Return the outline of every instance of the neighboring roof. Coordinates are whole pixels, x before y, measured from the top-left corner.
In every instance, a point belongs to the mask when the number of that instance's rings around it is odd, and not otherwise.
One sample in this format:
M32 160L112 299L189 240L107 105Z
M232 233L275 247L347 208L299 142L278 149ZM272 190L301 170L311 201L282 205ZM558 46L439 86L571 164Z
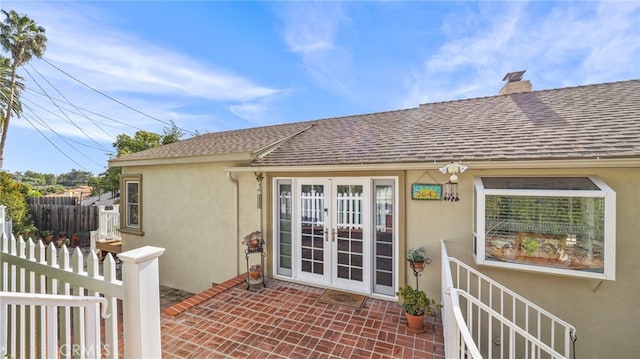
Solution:
M63 191L56 193L44 195L43 197L76 197L83 198L88 197L91 193L93 187L86 185L82 186L76 186L78 187L64 189Z
M627 81L445 102L425 104L417 108L242 130L209 134L128 156L127 160L141 158L187 156L228 153L232 151L252 151L256 153L266 145L293 135L251 162L251 166L287 166L373 164L463 161L536 160L640 158L640 80Z

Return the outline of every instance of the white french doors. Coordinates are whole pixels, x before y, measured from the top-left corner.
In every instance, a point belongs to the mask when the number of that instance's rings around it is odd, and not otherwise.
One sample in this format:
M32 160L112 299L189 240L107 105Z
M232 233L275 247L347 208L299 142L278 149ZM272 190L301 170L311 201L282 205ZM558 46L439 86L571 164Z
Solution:
M365 179L346 178L342 179L312 179L304 178L297 181L294 192L294 224L293 243L294 277L307 282L359 292L371 293L371 234L370 181Z

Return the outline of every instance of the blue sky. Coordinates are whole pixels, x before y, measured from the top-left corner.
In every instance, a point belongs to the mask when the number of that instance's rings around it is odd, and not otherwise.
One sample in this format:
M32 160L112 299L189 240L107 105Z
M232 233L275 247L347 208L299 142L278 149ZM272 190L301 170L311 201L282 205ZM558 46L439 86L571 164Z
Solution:
M75 169L103 173L117 134L133 135L139 129L160 133L173 121L182 129L202 133L415 107L422 103L496 95L503 84L501 80L507 72L522 70L537 90L640 78L640 1L601 2L501 1L482 2L390 1L297 2L145 1L0 1L0 8L26 14L46 29L48 40L44 61L36 59L20 71L28 88L23 95L24 117L12 119L5 151L4 171L32 171L59 174Z

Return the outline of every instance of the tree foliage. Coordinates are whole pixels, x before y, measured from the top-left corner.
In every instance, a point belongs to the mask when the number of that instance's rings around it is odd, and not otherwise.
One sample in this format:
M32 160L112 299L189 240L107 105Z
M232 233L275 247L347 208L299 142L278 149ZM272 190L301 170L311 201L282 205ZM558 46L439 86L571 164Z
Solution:
M0 172L0 204L6 206L6 217L11 218L13 222L13 226L14 232L20 232L22 228L26 227L30 224L30 220L28 208L26 201L26 197L31 195L32 190L29 185L24 184L14 181L11 175L5 172Z
M57 179L57 183L64 186L69 187L75 187L81 185L88 185L89 180L92 176L92 173L87 171L83 171L72 169L71 172L59 175Z
M184 135L184 131L178 128L172 121L171 126L163 129L163 135L142 130L136 132L133 137L126 134L121 134L117 136L113 146L116 151L114 157L119 157L165 145L179 141ZM93 190L91 194L96 195L101 193L110 192L114 193L118 192L121 172L121 167L111 167L97 177L92 178L90 184Z
M25 15L21 15L13 10L9 11L1 10L5 16L5 20L0 25L0 46L11 55L8 98L0 100L4 104L3 108L4 112L2 118L2 131L0 141L0 168L2 168L4 151L11 115L20 107L19 92L17 69L30 61L34 56L40 58L46 49L46 42L45 29L37 24L31 19Z

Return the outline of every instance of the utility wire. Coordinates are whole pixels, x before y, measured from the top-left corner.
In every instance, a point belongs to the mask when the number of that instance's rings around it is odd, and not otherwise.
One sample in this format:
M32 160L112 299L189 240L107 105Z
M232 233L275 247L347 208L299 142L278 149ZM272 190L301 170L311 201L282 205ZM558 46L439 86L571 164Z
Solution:
M29 120L28 116L24 116L23 118L37 131L41 134L40 135L44 137L50 144L71 161L77 165L82 169L86 171L88 171L86 168L71 157L46 136L37 126Z
M103 118L112 122L118 123L131 128L142 131L143 129L132 124L109 117L90 110L85 108L79 107L80 108L84 111L93 115ZM26 92L32 93L41 96L46 97L46 95L44 94L31 89L26 89ZM81 114L71 111L73 110L65 109L69 112L76 115L80 115ZM102 125L108 125L110 124L106 123L102 122ZM109 136L112 136L108 133L105 133Z
M61 119L64 120L64 118L58 114L53 112L36 102L28 98L23 97L22 100L23 103L27 102L31 104L33 106L37 107L43 111L47 112L51 115ZM89 148L102 151L107 151L108 153L108 150L106 150L102 147L94 147L84 143L75 140L70 138L69 140L73 142L83 146Z
M47 93L40 84L25 67L24 70L29 76L36 84L40 90L44 93L51 102L64 116L69 123L70 123L83 133L84 135L98 146L101 147L101 145L90 136L67 115L66 112L61 109L58 105ZM105 152L109 150L102 148Z
M111 100L131 110L149 118L159 122L170 126L174 126L175 124L168 122L162 120L147 114L107 94L97 89L78 79L72 75L61 69L47 60L42 58L43 61L55 69L61 72L69 77L75 81L90 89ZM192 135L196 133L185 129L180 129L183 131Z
M32 109L27 106L26 108L37 118L39 123L57 136L61 139L70 147L79 153L93 163L99 166L103 166L86 155L85 153L79 150L68 141L65 137L61 135L50 126L35 113ZM68 155L57 146L53 146L60 151L64 155L69 158L71 157ZM33 122L28 121L33 127ZM44 137L50 142L48 138ZM78 163L74 160L73 160L76 164ZM39 129L38 132L42 133ZM83 169L87 169L83 167Z
M76 106L70 101L45 77L29 62L29 66L45 81L70 105L80 113L83 117L87 119L106 134L109 135L109 134L90 118L85 114ZM101 146L97 142L81 129L80 127L76 126L90 139L99 146ZM52 97L45 93L48 98L53 102ZM37 85L40 87L42 86ZM60 108L59 106L56 107Z

